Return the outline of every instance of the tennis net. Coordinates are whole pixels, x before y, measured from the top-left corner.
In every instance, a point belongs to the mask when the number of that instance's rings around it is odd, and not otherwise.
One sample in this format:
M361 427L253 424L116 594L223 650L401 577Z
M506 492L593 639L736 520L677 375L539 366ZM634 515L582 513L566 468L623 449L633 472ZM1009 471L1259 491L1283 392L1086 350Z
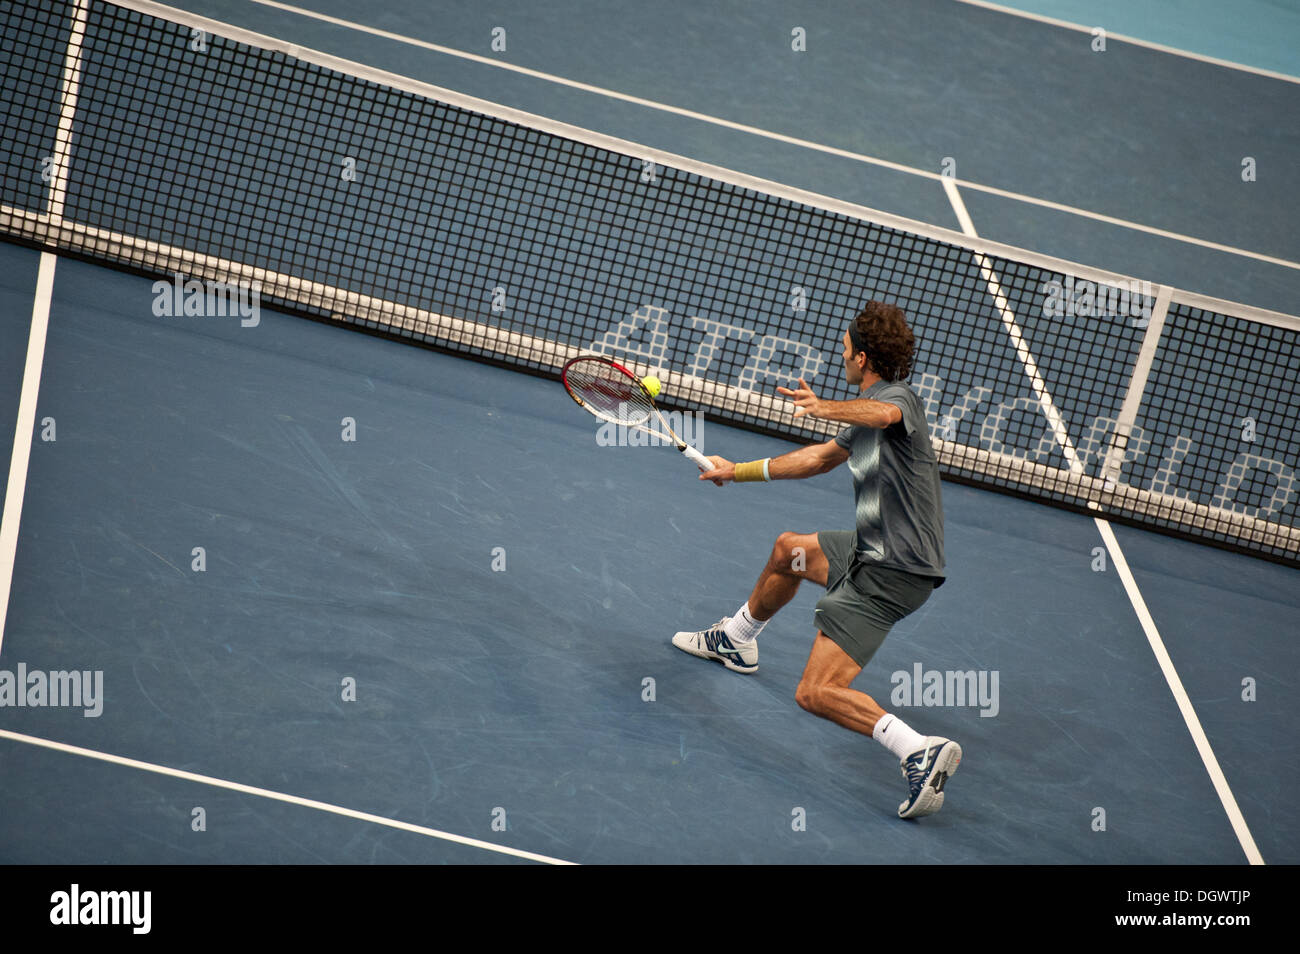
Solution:
M849 319L871 298L895 302L907 312L921 346L912 382L923 398L945 476L1300 566L1297 505L1300 319L1211 299L934 228L528 115L142 0L8 3L3 9L4 103L0 131L0 236L170 278L256 288L263 303L548 375L578 353L607 353L663 380L667 402L720 420L797 440L825 439L838 425L793 418L774 388L804 376L823 398L851 398L838 364L839 341Z

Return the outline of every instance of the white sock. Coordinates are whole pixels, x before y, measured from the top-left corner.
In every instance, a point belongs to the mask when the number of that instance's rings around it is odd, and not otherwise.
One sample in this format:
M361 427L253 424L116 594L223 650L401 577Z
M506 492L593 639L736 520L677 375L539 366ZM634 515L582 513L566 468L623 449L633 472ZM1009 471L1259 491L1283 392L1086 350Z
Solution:
M886 714L878 720L871 736L892 752L900 761L925 747L926 737L921 735L895 716L891 714Z
M767 620L760 621L753 619L747 601L729 620L725 626L725 632L733 643L746 643L754 640L768 622Z

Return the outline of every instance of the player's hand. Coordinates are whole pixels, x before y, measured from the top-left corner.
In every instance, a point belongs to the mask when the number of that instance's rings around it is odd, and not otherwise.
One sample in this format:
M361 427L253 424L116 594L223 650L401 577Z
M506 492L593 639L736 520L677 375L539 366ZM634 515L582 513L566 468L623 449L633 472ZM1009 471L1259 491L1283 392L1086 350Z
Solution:
M699 480L711 480L718 486L722 486L726 483L734 480L735 468L734 463L720 456L708 456L708 460L714 465L714 470L700 473Z
M799 389L777 388L778 392L792 399L795 406L793 417L798 418L804 416L810 416L817 417L822 401L809 387L803 379L799 378Z

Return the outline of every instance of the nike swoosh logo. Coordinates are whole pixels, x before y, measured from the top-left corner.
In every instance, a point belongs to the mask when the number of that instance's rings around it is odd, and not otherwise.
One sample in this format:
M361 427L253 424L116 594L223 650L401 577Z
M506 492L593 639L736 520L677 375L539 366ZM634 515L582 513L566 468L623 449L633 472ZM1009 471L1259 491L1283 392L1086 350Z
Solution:
M720 646L714 651L721 653L734 654L738 654L743 651L741 649L733 648L728 648Z
M925 751L920 758L913 757L910 763L923 773L927 771L932 761L931 753L935 750L930 749Z

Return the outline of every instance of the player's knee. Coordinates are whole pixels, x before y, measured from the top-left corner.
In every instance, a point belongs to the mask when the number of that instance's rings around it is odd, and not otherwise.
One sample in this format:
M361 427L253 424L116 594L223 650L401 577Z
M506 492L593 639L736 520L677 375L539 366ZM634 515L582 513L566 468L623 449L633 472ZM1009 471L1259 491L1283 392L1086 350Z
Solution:
M806 711L817 714L819 710L818 703L819 690L816 685L806 680L801 680L796 688L795 697L797 704Z
M780 534L774 545L771 560L773 566L787 572L791 567L797 554L795 552L799 535L793 532L788 531Z

